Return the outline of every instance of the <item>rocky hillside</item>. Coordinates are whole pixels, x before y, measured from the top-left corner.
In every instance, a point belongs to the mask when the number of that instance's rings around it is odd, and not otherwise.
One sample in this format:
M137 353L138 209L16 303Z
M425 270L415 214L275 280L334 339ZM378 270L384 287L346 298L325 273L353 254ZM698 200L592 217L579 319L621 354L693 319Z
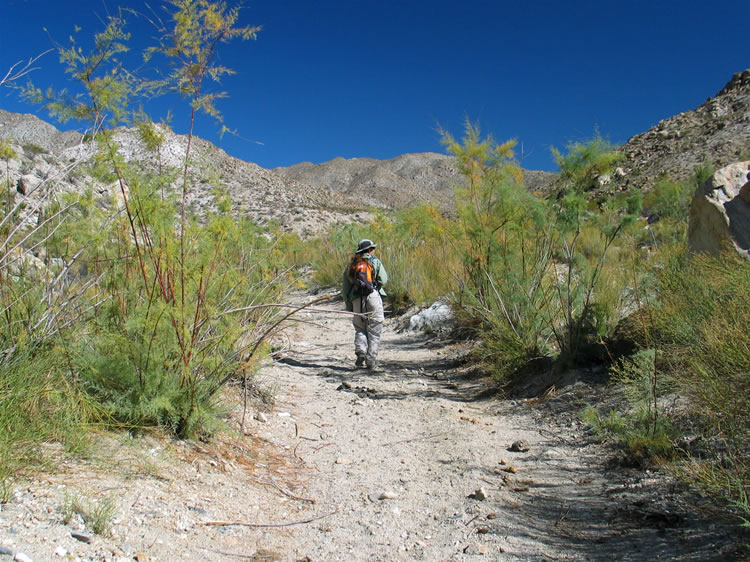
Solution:
M217 190L228 194L238 215L249 216L260 222L276 221L284 228L305 235L319 232L332 223L349 220L373 206L383 209L396 209L422 202L432 202L447 210L453 209L453 188L461 180L450 156L433 153L407 154L389 160L337 158L322 164L302 163L290 167L268 170L230 156L209 142L197 139L195 143L194 188L191 193L190 206L197 213L213 207ZM649 130L630 139L621 149L626 157L620 177L605 189L634 187L648 191L658 178L666 175L677 181L687 179L697 166L707 160L718 167L750 156L750 69L735 75L718 94L696 109L665 119ZM92 154L92 149L77 132L63 132L32 115L10 113L0 109L0 139L9 140L19 157L9 162L10 181L23 193L44 182L54 182L57 190L70 191L90 186L103 194L111 188L94 179L79 162ZM162 128L166 140L159 156L148 152L133 130L118 130L118 140L127 159L153 166L164 165L179 166L187 138ZM538 171L524 171L524 180L530 191L546 193L557 175Z
M307 162L284 168L277 168L273 170L282 177L294 180L302 184L318 187L324 187L348 196L360 202L364 205L393 209L421 202L432 202L443 205L452 197L453 187L460 179L451 157L435 153L423 153L421 154L407 154L386 161L369 158L344 159L340 157L318 165Z
M234 158L207 141L194 138L193 147L194 160L192 168L193 185L188 202L192 211L199 214L214 207L217 190L230 196L235 214L251 217L261 223L277 222L285 229L306 235L318 232L326 225L348 219L355 212L362 208L361 204L340 196L332 197L331 191L321 187L303 185L254 164ZM94 153L94 145L84 142L84 136L75 132L62 132L33 115L15 114L0 110L0 139L9 142L17 157L9 160L7 181L16 186L18 193L32 198L39 197L50 188L58 192L80 191L89 186L102 195L118 193L115 185L104 183L91 174L85 163ZM158 154L148 151L133 129L120 128L117 132L117 141L124 158L154 168L161 166L180 168L188 137L176 134L158 124L165 140ZM330 204L335 199L336 207Z
M274 172L303 184L319 187L324 187L345 195L364 204L389 209L396 209L423 202L434 203L448 212L454 208L453 197L455 186L461 182L461 178L451 156L429 152L414 154L405 154L389 160L366 158L345 159L340 157L318 165L307 162L284 168L275 168ZM530 191L544 191L557 175L540 171L524 171L524 180Z
M697 167L707 160L716 168L750 158L750 69L735 75L716 95L694 110L684 112L659 122L655 127L630 139L622 149L626 157L624 167L626 184L648 190L659 177L666 176L679 181L687 179Z

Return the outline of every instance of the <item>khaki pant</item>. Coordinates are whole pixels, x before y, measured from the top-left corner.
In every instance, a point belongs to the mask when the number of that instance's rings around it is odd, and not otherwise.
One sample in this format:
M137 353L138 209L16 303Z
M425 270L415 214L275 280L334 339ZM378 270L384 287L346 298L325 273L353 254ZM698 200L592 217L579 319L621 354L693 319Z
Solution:
M376 362L384 320L384 310L381 296L376 290L366 297L356 298L353 302L353 312L360 314L353 316L353 323L355 330L355 352L358 356L364 355L368 365Z

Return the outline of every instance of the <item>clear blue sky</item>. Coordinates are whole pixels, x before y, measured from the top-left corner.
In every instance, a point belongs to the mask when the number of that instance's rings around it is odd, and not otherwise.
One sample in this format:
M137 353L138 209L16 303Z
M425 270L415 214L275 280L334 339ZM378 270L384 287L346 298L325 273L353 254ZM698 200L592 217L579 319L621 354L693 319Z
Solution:
M750 0L523 1L483 0L250 0L244 3L240 24L264 26L257 40L221 46L220 61L238 72L219 87L230 95L218 103L226 124L241 136L219 139L215 123L201 119L197 133L237 157L271 168L306 161L318 163L340 156L388 159L408 152L443 152L436 129L440 126L460 137L466 117L481 124L482 130L500 140L517 138L523 168L555 171L549 147L564 148L569 142L590 139L596 130L617 145L678 112L694 109L724 86L734 73L750 67ZM0 12L0 74L17 61L31 57L52 46L52 39L65 45L74 25L82 26L81 38L102 30L100 19L119 5L144 10L143 0L6 0ZM54 53L43 56L32 78L39 86L67 86ZM154 104L152 117L158 122L168 107L175 108L174 130L186 132L183 103L173 99ZM48 120L43 110L20 103L9 89L0 92L0 107L10 111L35 113ZM133 23L134 51L152 34L142 21ZM162 1L154 0L149 4L161 14Z

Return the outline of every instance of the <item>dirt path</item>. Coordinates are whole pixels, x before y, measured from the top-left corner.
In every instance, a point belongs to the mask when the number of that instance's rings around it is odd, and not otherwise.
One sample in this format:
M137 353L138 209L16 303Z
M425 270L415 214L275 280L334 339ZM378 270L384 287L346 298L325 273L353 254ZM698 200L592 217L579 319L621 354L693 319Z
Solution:
M0 547L38 561L60 558L87 560L439 560L645 560L724 560L731 558L732 544L726 528L705 522L675 494L676 487L665 475L604 471L605 451L586 437L577 412L592 390L585 381L566 387L544 401L509 401L483 397L484 384L460 366L461 347L440 345L422 335L398 333L387 325L377 372L353 369L353 332L339 302L324 306L331 312L303 312L279 359L261 370L259 381L276 392L273 408L246 420L246 435L204 445L128 439L102 439L94 459L64 463L55 474L32 478L16 490L14 499L0 512ZM60 518L65 498L78 495L97 501L114 498L118 509L109 537L91 536L88 543L72 537L71 531L86 531L80 517L65 523ZM234 402L233 415L237 421L243 409ZM525 451L508 450L518 440Z
M353 369L353 333L345 316L310 317L318 326L305 325L283 360L264 372L283 389L272 425L287 427L286 447L293 449L310 473L304 494L317 502L304 513L325 518L275 538L273 550L286 553L284 559L359 560L671 559L722 559L721 546L714 543L709 529L677 512L664 477L630 478L622 471L616 479L602 470L602 447L585 439L574 402L580 403L590 389L584 382L572 386L544 404L483 398L484 382L457 368L462 350L433 344L428 337L385 331L378 373ZM509 451L516 441L524 441L529 451Z

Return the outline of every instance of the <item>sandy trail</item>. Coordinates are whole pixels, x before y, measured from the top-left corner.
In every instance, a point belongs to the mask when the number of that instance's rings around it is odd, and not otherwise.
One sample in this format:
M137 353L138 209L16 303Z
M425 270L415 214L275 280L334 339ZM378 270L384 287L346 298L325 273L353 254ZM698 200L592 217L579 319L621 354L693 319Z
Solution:
M282 360L265 369L262 375L281 389L267 438L276 440L299 459L306 475L299 474L304 497L316 499L299 513L301 518L324 517L308 524L295 526L282 534L268 536L270 549L290 560L394 560L639 559L663 556L672 559L706 559L704 532L679 527L688 523L683 515L671 518L656 489L665 486L662 479L633 480L623 473L616 479L602 470L602 447L585 439L574 402L581 402L589 387L581 382L556 396L557 408L532 401L507 401L483 397L484 382L458 367L462 349L439 345L425 336L385 330L377 372L353 368L353 333L347 316L304 313L309 322L298 327ZM522 439L529 446L526 452L510 451L511 444ZM693 558L696 547L703 551L699 558Z
M65 456L54 472L32 476L16 487L13 500L0 511L0 547L33 560L223 560L343 561L476 560L732 560L731 526L706 520L676 492L677 486L664 474L603 468L609 452L587 436L580 420L580 408L597 393L585 379L560 389L545 400L502 400L486 396L486 383L460 364L464 349L419 334L397 333L393 319L386 322L378 371L354 370L353 331L339 301L320 306L325 312L301 312L294 327L286 332L283 353L256 376L262 387L276 391L272 409L247 412L244 435L224 436L211 443L188 443L150 437L101 436L93 456L78 461ZM67 498L114 499L118 508L108 536L90 534L86 543L72 534L87 529L79 516L63 521L64 504ZM230 425L237 428L244 408L240 392L229 392ZM525 441L528 451L508 451L515 441Z

